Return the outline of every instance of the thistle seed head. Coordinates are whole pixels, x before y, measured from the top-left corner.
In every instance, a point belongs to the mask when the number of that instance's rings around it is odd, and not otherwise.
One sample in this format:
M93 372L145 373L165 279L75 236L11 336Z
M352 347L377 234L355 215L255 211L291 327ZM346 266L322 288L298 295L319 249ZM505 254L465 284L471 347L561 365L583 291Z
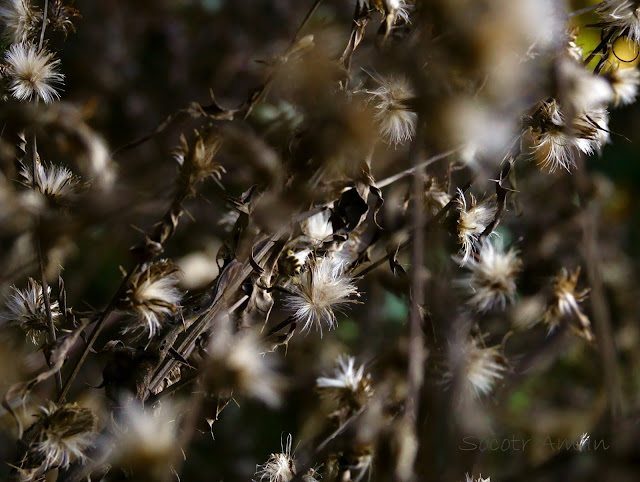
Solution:
M77 403L71 404L57 405L50 401L48 407L40 407L40 411L37 415L38 421L36 438L32 450L44 458L43 466L45 471L57 466L67 468L73 458L85 461L84 450L92 444L97 426L97 418L90 409L81 407Z
M29 278L28 285L23 291L14 286L11 288L14 292L7 301L5 312L0 315L0 319L18 327L25 332L27 337L32 343L37 344L41 341L43 335L48 332L48 322L42 286L32 278ZM61 315L58 301L51 300L50 306L51 312L51 317L54 325L58 323ZM52 291L48 286L48 294Z
M322 327L325 323L331 330L337 325L337 319L334 310L338 310L350 303L356 303L349 297L357 296L358 292L352 280L341 273L339 267L329 258L319 258L312 261L309 269L302 274L299 281L290 288L291 292L285 299L286 306L293 312L293 316L298 322L303 323L303 331L309 331L313 325L322 333Z
M19 43L11 46L5 53L5 58L9 83L9 89L14 98L23 101L31 100L37 97L41 99L46 103L50 103L59 98L59 94L54 85L61 85L65 76L57 71L60 61L53 59L53 54L49 53L44 50L38 51L35 45L27 43Z
M121 304L122 308L136 315L136 322L126 327L124 332L147 332L150 340L162 326L168 316L178 314L182 293L177 289L179 268L168 260L162 260L149 265L131 276L125 297Z
M334 400L339 408L347 407L354 410L358 410L370 400L374 392L371 383L371 375L365 372L365 365L356 366L354 357L343 355L337 359L338 365L332 377L321 377L316 380L316 387L324 397Z

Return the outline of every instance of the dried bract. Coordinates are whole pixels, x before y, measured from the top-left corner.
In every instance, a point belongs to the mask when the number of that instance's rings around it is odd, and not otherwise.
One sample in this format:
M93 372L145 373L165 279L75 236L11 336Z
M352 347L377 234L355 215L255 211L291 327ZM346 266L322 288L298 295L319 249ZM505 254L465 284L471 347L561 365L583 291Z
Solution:
M192 196L194 195L196 186L201 182L209 178L213 179L216 183L220 184L222 174L226 172L223 166L213 160L220 148L222 143L222 138L214 132L208 132L202 135L196 130L193 145L189 145L185 137L181 135L181 146L174 153L174 157L180 165L180 174L181 182Z
M64 75L57 71L60 61L52 59L54 55L43 50L39 51L33 44L14 44L5 52L5 60L7 64L7 72L9 79L9 89L14 98L22 101L31 100L37 97L41 99L47 104L59 98L59 94L54 85L63 83Z

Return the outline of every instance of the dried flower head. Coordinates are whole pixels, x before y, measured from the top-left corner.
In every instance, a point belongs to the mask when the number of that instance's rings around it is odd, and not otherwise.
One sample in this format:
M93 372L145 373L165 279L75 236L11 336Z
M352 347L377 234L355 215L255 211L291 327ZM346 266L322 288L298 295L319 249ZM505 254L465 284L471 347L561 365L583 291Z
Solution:
M12 43L24 43L39 30L42 24L42 18L41 13L34 9L29 0L5 0L0 8L0 20L4 26L5 34Z
M45 459L43 465L45 471L56 466L67 468L74 457L82 461L85 460L84 450L90 446L93 442L97 426L97 418L90 409L82 407L75 403L71 404L57 405L50 401L48 407L40 407L38 415L38 423L36 427L37 433L31 450Z
M181 181L184 185L191 195L195 194L195 187L201 182L209 178L213 179L219 186L222 174L226 172L223 166L213 161L222 144L222 138L214 131L208 131L201 135L196 129L195 134L195 139L192 146L189 145L183 134L181 137L181 145L174 151L174 157L180 165L180 169Z
M640 6L636 0L605 0L598 6L597 10L606 28L613 28L618 29L620 35L626 35L629 40L635 42L640 41Z
M465 394L474 397L491 394L497 382L502 379L507 368L507 362L501 352L501 346L485 347L481 337L475 337L468 340L461 346L461 369L460 374L464 379ZM445 379L450 379L453 375L453 369L445 374Z
M465 474L465 482L491 482L490 479L490 477L486 478L482 478L482 475L481 475L477 478L475 478L472 476L468 474Z
M565 122L564 117L558 106L557 102L553 101L543 103L538 111L532 131L532 135L534 155L538 164L543 168L548 168L549 172L553 172L559 168L563 168L568 171L575 166L575 144L573 138L566 131Z
M292 437L290 433L286 438L286 443L282 445L282 453L271 454L267 462L256 467L255 481L282 482L287 482L293 479L295 475L295 467L294 460L291 454L292 444Z
M285 298L285 304L291 310L296 321L304 323L303 330L310 330L313 324L322 334L322 325L327 324L330 329L334 328L337 322L334 310L338 310L350 303L356 303L350 297L359 294L351 279L342 274L333 260L326 258L319 258L312 261L309 269L302 274L299 281L290 288L291 294Z
M259 400L272 407L278 407L281 402L281 391L284 385L284 381L267 358L256 334L250 331L245 331L233 336L220 334L212 342L210 349L212 359L217 363L218 369L209 376L219 391L228 390Z
M358 410L370 400L374 393L371 383L371 375L365 372L365 365L360 365L357 369L354 357L343 355L338 358L338 365L334 372L333 377L321 377L316 380L316 387L324 397L334 400L338 407L348 407L351 409Z
M279 259L279 269L281 273L287 276L293 276L301 273L306 265L308 259L311 254L311 250L307 248L297 251L291 250L287 250L284 256Z
M573 28L568 34L567 44L565 49L565 53L569 56L568 57L576 62L581 63L584 57L582 48L577 44L578 30Z
M632 104L636 99L640 82L640 73L637 68L621 68L619 65L617 68L613 68L604 75L610 82L614 92L614 106Z
M502 248L490 242L484 242L480 248L477 256L469 258L465 266L471 273L460 282L472 292L468 302L482 312L495 306L505 309L507 301L513 302L516 289L515 279L521 268L521 263L515 250L511 249L505 253Z
M581 435L580 441L576 442L576 448L579 452L583 452L586 448L588 448L590 437L590 435L586 432Z
M17 326L24 331L33 344L37 344L40 342L42 335L48 332L48 322L42 286L38 282L33 279L29 278L27 289L21 290L13 286L12 288L14 292L11 297L7 300L6 306L6 310L0 317L4 321ZM58 301L51 300L50 307L52 320L55 326L61 315ZM48 286L48 294L52 291Z
M468 207L463 191L458 190L457 207L459 215L457 227L459 243L461 246L460 252L462 256L460 260L462 266L471 258L479 238L482 233L489 225L494 218L497 212L497 206L492 197L488 198L478 203L473 195L470 196L471 199Z
M117 467L130 469L135 474L140 472L149 477L143 480L158 480L170 472L170 462L176 454L178 448L177 439L176 408L164 402L156 411L143 409L139 404L132 402L125 407L120 421L115 430L116 438L109 460L111 464Z
M378 76L371 76L380 85L376 90L367 91L374 106L376 120L379 124L381 134L387 141L397 146L411 139L415 133L418 115L409 109L408 102L416 96L408 79L398 76L385 78Z
M578 150L588 155L601 152L602 148L610 139L610 135L608 127L609 115L605 107L599 107L587 111L583 113L574 120L573 125L574 143Z
M80 178L72 173L72 171L65 167L48 164L42 162L38 159L35 165L35 176L31 166L23 165L20 173L23 180L23 184L28 187L36 190L52 201L59 203L69 199L75 193L80 186Z
M430 177L426 186L424 196L425 209L433 215L437 214L444 206L450 202L451 196L446 191L444 187L434 178Z
M59 98L59 94L53 85L62 83L65 76L57 71L60 61L52 59L54 55L43 50L39 51L36 46L26 43L12 44L5 54L5 60L7 64L7 71L9 78L9 89L14 98L24 101L38 97L46 103L50 103Z
M314 243L320 243L328 239L333 233L333 227L330 219L331 215L331 211L325 210L308 218L301 222L301 229L304 235L308 237Z
M382 0L382 10L385 15L385 21L387 25L388 32L398 20L406 24L410 23L409 18L409 5L403 0Z
M133 274L129 282L129 286L122 304L122 308L134 313L143 324L135 323L125 328L125 332L133 332L146 331L150 340L161 327L165 319L169 316L178 313L182 295L176 286L179 281L178 276L179 268L168 260L162 260L149 265Z
M577 62L569 58L563 57L558 64L558 81L562 88L562 104L568 112L576 112L602 107L614 99L614 95L613 90L609 82L601 76L594 74L582 65L582 62Z
M289 433L285 443L281 445L282 452L271 455L266 463L257 466L253 481L258 482L268 481L269 482L290 482L296 475L295 460L291 452L292 448L292 437ZM311 469L301 477L304 482L317 482L316 478L317 472L313 469Z
M582 311L578 304L585 300L589 290L576 291L576 287L580 273L579 266L572 274L563 267L559 274L553 279L553 297L544 314L543 321L549 328L549 332L554 331L564 319L577 320L577 326L570 324L571 329L591 343L594 339L589 318Z

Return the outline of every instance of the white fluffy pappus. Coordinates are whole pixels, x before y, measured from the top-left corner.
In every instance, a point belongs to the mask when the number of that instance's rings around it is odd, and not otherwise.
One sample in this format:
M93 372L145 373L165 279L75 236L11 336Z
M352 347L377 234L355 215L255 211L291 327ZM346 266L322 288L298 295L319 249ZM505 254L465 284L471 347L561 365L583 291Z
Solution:
M41 99L46 103L50 103L59 98L59 94L54 85L61 85L65 76L57 70L59 66L60 60L53 60L53 54L49 53L44 50L39 51L35 45L19 43L11 46L5 53L5 59L9 81L9 89L14 98L23 101L31 100L37 97Z
M522 264L515 250L511 249L505 253L502 247L487 241L480 247L477 257L471 257L464 266L469 270L469 274L458 283L468 288L471 295L468 303L483 312L495 306L505 309L507 302L513 302L516 290L516 277L521 268Z
M408 79L401 76L391 76L387 78L370 74L379 87L373 90L367 91L375 112L374 117L379 124L380 132L387 142L396 146L410 140L415 134L418 117L416 113L410 110L407 104L416 94Z
M285 297L285 304L288 309L293 312L293 316L296 321L303 323L303 331L308 331L314 325L322 333L322 328L325 323L330 330L337 325L337 319L334 311L342 309L350 303L357 303L350 297L358 295L358 291L352 279L342 273L341 265L330 258L316 258L310 262L309 269L302 274L298 282L290 287L291 293Z

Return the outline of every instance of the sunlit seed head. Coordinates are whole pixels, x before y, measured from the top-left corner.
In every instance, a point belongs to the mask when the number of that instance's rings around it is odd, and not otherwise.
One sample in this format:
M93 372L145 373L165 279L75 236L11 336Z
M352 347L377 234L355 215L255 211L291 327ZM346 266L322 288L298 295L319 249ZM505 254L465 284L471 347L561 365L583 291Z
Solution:
M481 311L485 311L495 306L505 309L507 302L513 302L516 289L515 279L522 266L516 251L512 249L506 252L500 247L490 242L484 242L479 251L477 257L471 257L465 265L470 272L468 276L461 280L461 284L468 288L470 293L469 303Z
M36 441L32 449L44 458L43 466L45 471L56 466L67 468L74 458L84 461L86 457L84 452L93 442L97 424L97 418L90 409L81 407L76 404L57 405L50 401L48 407L40 407L40 411L37 415L38 421L36 428Z
M325 210L308 218L301 222L301 229L304 235L310 239L315 243L320 243L329 239L333 232L333 227L330 219L331 215L331 211Z
M212 342L211 355L225 373L212 374L212 377L219 377L219 382L228 386L223 387L231 392L256 399L271 407L278 407L282 400L281 392L284 387L284 379L274 368L272 361L264 351L256 334L250 331L246 331L225 339L223 344L220 340Z
M38 282L30 278L26 289L21 290L13 286L13 294L7 299L5 311L0 316L2 320L21 329L32 343L37 344L41 341L43 335L48 332L48 321L44 299L44 295L42 287ZM58 323L61 316L58 301L50 300L51 317L55 326ZM48 286L48 294L52 291Z
M335 311L344 308L347 304L357 302L350 297L357 296L358 292L351 279L344 275L334 261L328 258L319 258L312 261L308 270L303 273L297 283L290 288L291 294L285 298L285 304L289 310L293 312L293 316L298 322L303 323L303 330L310 330L313 325L322 333L322 328L324 324L330 329L334 328L337 323Z
M47 164L38 160L35 165L35 176L31 165L23 165L20 173L26 186L35 189L49 199L56 202L61 202L67 200L75 194L80 186L80 178L74 174L71 170L65 167L51 164Z
M621 34L625 34L630 41L635 42L640 41L640 6L636 0L605 0L599 4L597 11L606 27L604 28L617 28Z
M636 67L628 68L614 68L605 74L605 76L610 82L614 92L614 106L631 104L635 102L638 92L638 88L640 84L640 72Z
M150 265L134 274L129 281L129 286L122 304L123 308L135 314L137 318L134 322L126 327L124 331L134 333L147 332L149 339L155 335L169 316L174 315L178 312L182 295L177 286L179 280L178 276L179 268L168 260L161 260Z
M415 97L415 92L408 79L398 76L385 78L378 76L373 76L374 80L379 84L378 88L367 92L375 110L375 119L379 124L380 132L385 139L396 146L410 140L415 135L418 115L409 109L408 102Z
M571 273L563 267L560 272L552 281L552 298L546 310L542 321L548 326L549 332L554 331L564 319L570 322L570 328L580 336L591 342L594 338L591 328L591 324L589 319L582 311L580 303L586 299L589 289L579 291L576 289L580 272L580 268L578 268Z
M5 58L9 80L9 89L14 98L23 101L31 100L37 97L41 99L47 104L59 98L59 94L54 85L61 85L64 79L64 75L58 72L60 60L53 60L53 55L43 50L39 51L34 45L21 43L12 45L5 53Z
M471 195L471 200L468 206L463 192L459 190L457 199L458 219L457 227L461 258L460 262L462 266L470 259L477 245L480 236L489 225L494 218L497 212L497 206L492 198L488 198L478 203L473 195Z
M267 462L256 467L256 471L252 480L255 482L289 482L293 480L296 475L295 459L292 454L292 437L290 433L286 438L286 442L282 443L282 452L271 454ZM316 470L312 468L301 477L304 482L317 482L317 474Z
M42 18L41 13L35 10L29 0L5 0L0 7L0 21L4 27L5 31L5 36L14 44L25 42L37 32L42 23Z
M490 394L493 390L498 382L502 379L507 369L506 361L501 352L501 346L484 347L482 341L474 338L469 340L465 345L463 351L464 363L463 374L467 393L477 397Z
M176 417L177 408L166 401L155 410L142 408L138 403L131 402L124 409L115 429L115 443L111 442L113 449L109 457L109 463L116 467L132 470L134 474L141 472L148 476L150 480L160 480L168 475L171 469L170 464L179 449Z
M332 377L321 377L316 380L316 387L324 397L334 400L340 408L347 407L357 410L366 404L373 395L373 389L371 383L371 375L365 372L365 365L356 366L354 357L346 356L342 356L338 358L338 365Z

